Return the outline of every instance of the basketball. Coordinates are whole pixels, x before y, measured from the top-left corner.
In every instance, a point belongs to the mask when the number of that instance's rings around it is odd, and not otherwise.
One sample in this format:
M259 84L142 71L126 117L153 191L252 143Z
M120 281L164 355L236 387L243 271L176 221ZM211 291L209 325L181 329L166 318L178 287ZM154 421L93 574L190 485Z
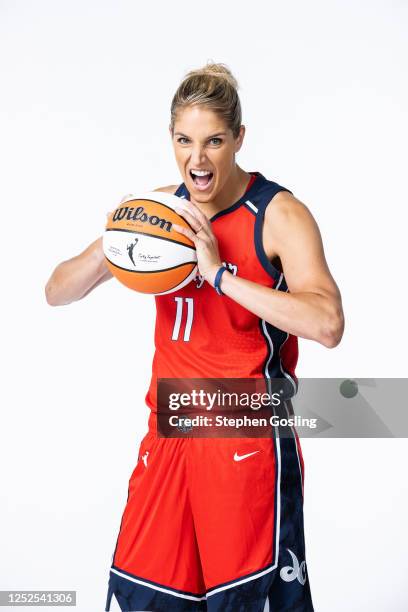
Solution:
M197 274L197 257L194 243L188 238L172 229L173 223L186 227L190 227L186 220L175 212L176 207L186 208L184 200L174 195L161 192L148 192L143 194L126 196L115 210L109 215L103 239L103 249L107 265L111 272L123 285L138 292L157 295L172 293L188 284Z

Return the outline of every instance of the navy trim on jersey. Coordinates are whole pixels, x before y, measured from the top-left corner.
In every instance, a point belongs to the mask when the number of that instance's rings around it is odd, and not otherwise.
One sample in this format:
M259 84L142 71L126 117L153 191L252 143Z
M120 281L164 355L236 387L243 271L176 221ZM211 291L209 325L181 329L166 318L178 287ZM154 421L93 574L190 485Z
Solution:
M265 252L263 245L262 237L263 221L264 211L259 211L256 217L254 229L254 236L255 250L259 261L262 266L267 273L278 283L283 273L276 268L268 258ZM285 291L285 287L282 287L282 282L286 288L286 281L283 276L281 284L282 290Z
M185 184L183 183L179 185L177 189L174 193L175 196L182 197L186 198L186 193L188 193L187 189L185 188Z
M261 264L265 271L277 282L281 279L279 290L287 291L287 285L283 273L274 266L268 258L265 252L262 239L262 232L266 208L274 196L281 191L286 191L294 195L290 190L272 181L267 181L266 186L251 200L249 198L245 198L251 201L257 209L256 218L254 228L254 240L256 253Z

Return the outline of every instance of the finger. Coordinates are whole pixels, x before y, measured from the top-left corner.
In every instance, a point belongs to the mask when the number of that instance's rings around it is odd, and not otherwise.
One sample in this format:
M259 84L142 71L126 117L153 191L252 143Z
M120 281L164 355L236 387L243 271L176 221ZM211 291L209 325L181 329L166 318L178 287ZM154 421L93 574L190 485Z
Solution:
M196 218L194 214L187 210L182 208L177 207L175 210L179 215L186 219L186 220L196 232L197 231L204 225L200 222L200 220Z
M195 244L197 240L200 240L200 237L194 232L189 228L186 228L177 224L173 223L172 228L177 232L182 234L190 239L191 239Z
M206 216L200 209L197 205L190 201L188 201L188 208L191 209L192 213L196 216L203 226L204 224L208 225L210 224L209 220ZM181 209L184 210L186 209Z

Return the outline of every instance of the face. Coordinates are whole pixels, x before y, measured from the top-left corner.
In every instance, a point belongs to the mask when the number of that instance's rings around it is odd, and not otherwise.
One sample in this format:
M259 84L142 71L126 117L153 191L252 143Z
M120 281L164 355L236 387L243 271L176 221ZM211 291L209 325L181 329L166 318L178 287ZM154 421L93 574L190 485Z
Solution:
M212 201L222 189L230 177L235 167L235 155L241 147L245 132L245 127L241 125L239 136L235 139L231 130L217 114L201 105L187 107L178 111L174 127L174 134L171 134L176 160L184 182L188 190L195 200L202 202ZM194 171L200 174L206 174L199 171L208 171L205 176L197 176Z

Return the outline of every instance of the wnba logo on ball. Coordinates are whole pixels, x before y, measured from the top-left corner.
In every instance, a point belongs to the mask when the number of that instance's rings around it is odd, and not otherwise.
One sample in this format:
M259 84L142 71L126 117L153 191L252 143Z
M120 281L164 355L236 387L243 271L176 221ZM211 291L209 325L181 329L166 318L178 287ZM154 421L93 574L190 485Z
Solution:
M127 248L128 254L134 266L136 267L135 260L134 262L133 255L133 251L139 239L137 238L135 238L133 243L128 244L126 248Z
M114 222L125 220L134 221L140 221L143 223L149 223L150 225L157 226L169 232L171 231L172 223L164 218L161 218L156 215L148 215L145 211L144 206L135 207L125 207L121 207L115 210L112 220Z

